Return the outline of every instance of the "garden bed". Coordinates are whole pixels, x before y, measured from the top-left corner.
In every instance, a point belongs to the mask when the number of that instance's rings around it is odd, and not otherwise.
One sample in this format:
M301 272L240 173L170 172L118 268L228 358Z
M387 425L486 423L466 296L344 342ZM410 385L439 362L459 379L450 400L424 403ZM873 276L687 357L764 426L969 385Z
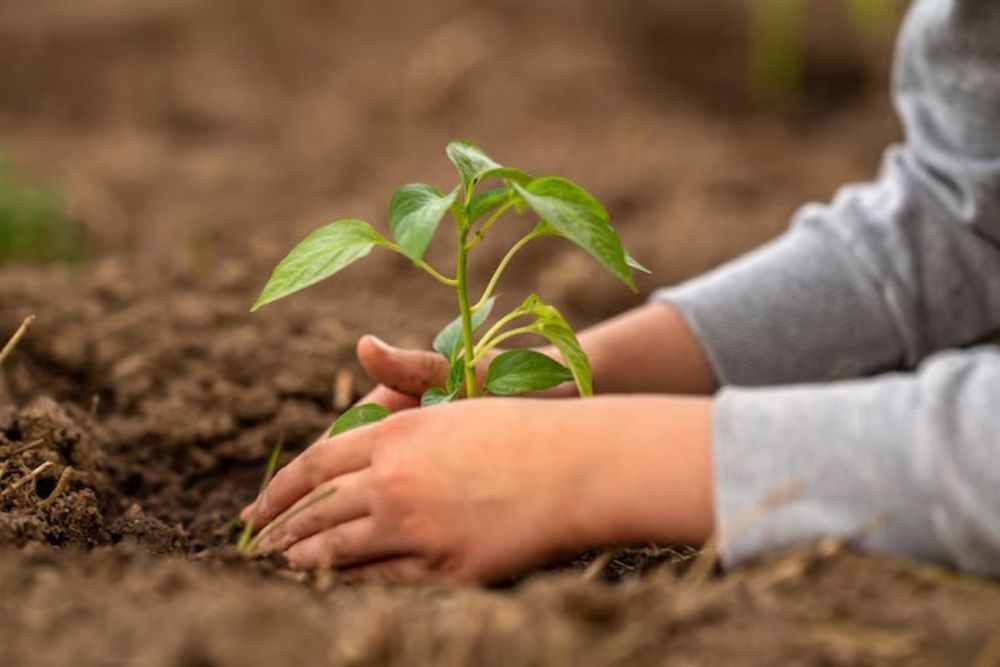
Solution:
M7 265L0 270L0 338L32 312L38 319L0 373L0 665L305 665L1000 664L1000 587L827 543L723 576L701 577L690 550L641 548L586 557L493 589L356 586L288 570L278 558L250 562L235 555L232 520L258 486L270 450L283 442L286 462L369 387L353 358L354 341L368 330L396 343L424 346L455 310L448 290L415 296L409 263L396 258L349 269L343 279L252 316L247 311L272 265L292 243L336 211L384 224L383 201L413 173L441 185L454 179L440 146L469 131L502 160L580 181L606 202L627 245L655 273L640 284L643 293L706 269L780 232L796 206L873 172L879 151L896 133L882 95L865 91L778 116L753 109L729 89L704 92L672 83L645 59L701 58L698 45L641 42L606 2L572 13L533 4L426 2L388 18L367 3L293 1L246 13L237 2L50 2L26 14L18 1L0 1L0 33L12 55L1 63L0 135L23 173L48 180L65 193L72 219L87 231L89 260L66 266ZM595 278L589 258L555 242L526 250L505 278L511 293L533 285L581 327L640 302L609 278ZM500 230L481 250L495 260L522 229ZM686 20L682 9L647 20ZM451 255L445 246L431 249L431 261ZM713 67L733 67L715 50Z

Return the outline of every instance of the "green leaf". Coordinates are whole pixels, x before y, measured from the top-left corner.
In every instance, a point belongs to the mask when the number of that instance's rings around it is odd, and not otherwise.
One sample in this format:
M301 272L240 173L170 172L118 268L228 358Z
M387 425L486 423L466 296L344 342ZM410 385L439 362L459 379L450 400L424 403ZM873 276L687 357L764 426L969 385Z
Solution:
M443 195L433 186L422 184L409 184L396 191L391 198L389 206L389 225L396 242L407 256L415 262L420 262L438 225L454 201L457 191L453 191L447 195Z
M561 355L571 371L580 396L593 396L592 370L586 354L580 345L571 327L559 312L553 306L546 306L546 313L539 317L539 322L535 325L537 332L546 338L560 351Z
M503 353L496 357L489 366L485 390L495 395L509 396L532 391L544 390L574 379L572 371L545 355L531 350L512 350Z
M620 239L610 224L608 213L596 199L577 185L563 178L547 177L534 180L526 186L514 185L515 189L548 226L586 251L621 279L635 292L636 286L627 262L625 252Z
M546 338L557 348L572 373L578 391L581 396L593 396L592 370L588 358L579 343L570 325L556 308L544 302L539 296L531 294L516 311L536 316L536 320L531 326L533 331Z
M625 259L628 266L633 269L639 271L648 275L652 273L648 268L643 265L630 254L626 250L625 255Z
M443 328L436 336L433 343L433 349L441 354L451 362L461 343L462 337L462 322L460 316ZM495 297L491 297L476 311L471 316L473 332L480 327L489 316L495 302Z
M466 192L470 192L483 180L489 178L500 178L519 183L527 183L532 180L532 176L521 170L500 165L491 158L480 148L470 141L454 141L447 145L446 151L448 158L455 166L459 173Z
M465 370L465 358L456 358L452 364L446 384L446 391L457 396L463 386Z
M449 403L457 396L457 392L449 392L442 388L431 388L424 393L421 398L421 407L429 407L442 404Z
M251 309L255 311L261 307L305 288L333 275L352 263L368 255L374 246L389 243L369 225L361 220L345 219L327 225L311 233L296 246L276 267L261 294Z
M356 428L382 420L390 415L389 410L377 404L365 404L352 407L340 415L329 431L328 437L332 437Z
M421 406L426 407L450 402L457 398L461 391L463 385L464 377L465 362L464 358L458 358L453 361L450 369L445 388L436 387L428 390L421 396Z
M511 201L516 195L512 188L508 186L500 187L475 194L469 204L467 217L470 224L487 214Z

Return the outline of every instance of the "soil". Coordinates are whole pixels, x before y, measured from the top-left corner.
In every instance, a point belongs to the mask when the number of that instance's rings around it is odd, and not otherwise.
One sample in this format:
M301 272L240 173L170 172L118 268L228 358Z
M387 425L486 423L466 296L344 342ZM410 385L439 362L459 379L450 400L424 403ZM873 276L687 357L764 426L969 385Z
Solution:
M452 311L451 294L415 276L407 261L386 257L351 268L343 278L250 316L246 310L276 259L307 230L333 217L363 217L384 225L384 201L395 187L416 177L444 186L454 180L441 149L454 136L473 137L499 158L539 173L568 174L605 200L626 243L655 274L632 296L571 248L544 241L517 258L502 290L515 296L536 288L582 326L638 303L654 288L701 272L779 233L797 206L874 172L881 149L898 134L881 90L885 69L829 54L851 51L851 37L827 27L809 56L810 76L802 102L781 113L758 108L740 81L744 18L739 1L636 3L629 16L609 1L360 3L296 0L252 6L232 0L118 0L23 2L1 0L0 137L21 171L57 185L88 240L89 261L73 266L0 267L0 332L11 332L28 312L39 319L0 372L0 665L397 665L1000 664L1000 585L825 543L721 575L701 576L711 559L684 548L640 548L582 558L495 589L353 586L289 571L279 559L248 562L234 554L232 518L259 483L269 451L283 442L286 462L334 418L335 377L354 399L368 388L352 356L357 335L369 330L397 343L424 346ZM515 221L482 244L483 266L490 266L521 229ZM451 250L446 241L432 248L430 260L444 265Z

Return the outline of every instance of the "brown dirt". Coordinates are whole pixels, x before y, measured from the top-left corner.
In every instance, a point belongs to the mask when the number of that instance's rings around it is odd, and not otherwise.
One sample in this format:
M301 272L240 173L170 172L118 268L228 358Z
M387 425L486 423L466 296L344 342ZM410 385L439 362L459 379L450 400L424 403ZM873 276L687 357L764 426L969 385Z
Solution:
M454 180L440 149L453 136L472 136L498 156L534 171L568 174L606 201L627 244L654 272L642 292L699 272L778 233L797 205L872 172L880 149L896 132L881 95L844 81L878 83L885 74L830 58L829 33L813 57L812 102L782 116L754 110L739 83L740 2L636 3L632 15L605 1L360 3L299 0L248 7L237 0L102 0L35 3L1 0L0 135L22 169L58 184L88 235L92 261L72 268L7 267L0 270L0 332L10 332L31 311L39 321L0 373L0 665L305 665L1000 664L1000 590L996 585L824 545L702 583L683 578L690 551L629 550L612 557L600 577L584 577L590 557L497 590L353 587L290 573L278 560L248 563L233 555L231 519L257 485L269 450L282 441L290 457L331 421L334 377L352 372L355 397L367 388L352 358L353 341L365 330L408 345L424 345L452 310L450 295L418 281L405 261L384 257L350 270L342 279L251 317L246 309L275 259L308 229L333 216L360 216L382 225L386 194L414 177L444 185ZM535 286L582 326L638 302L573 250L550 242L520 256L503 290L513 296ZM487 266L517 232L515 222L483 246ZM45 462L51 464L28 484L6 491ZM444 264L450 249L443 242L430 257ZM70 483L50 499L68 465Z

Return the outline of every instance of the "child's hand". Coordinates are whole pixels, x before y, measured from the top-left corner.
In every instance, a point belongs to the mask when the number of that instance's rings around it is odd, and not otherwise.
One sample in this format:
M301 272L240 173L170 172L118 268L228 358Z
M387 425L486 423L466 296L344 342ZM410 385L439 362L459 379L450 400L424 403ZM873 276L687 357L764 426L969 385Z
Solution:
M296 503L308 504L309 492L336 487L336 492L315 503L273 531L261 548L282 548L293 565L350 567L349 575L364 578L490 581L539 564L558 554L616 542L704 540L711 528L711 467L708 440L711 406L709 399L622 397L556 401L521 399L475 400L396 414L382 421L315 444L275 476L258 503L245 509L242 516L264 526Z
M596 394L647 392L708 395L715 392L718 383L704 350L679 312L667 304L651 303L632 310L580 333L579 340L591 361ZM364 336L358 344L358 358L369 376L380 386L363 399L361 403L377 403L393 411L418 406L421 394L430 387L443 386L449 369L444 358L434 352L406 350L389 346L371 336ZM576 395L571 383L530 396L567 397ZM480 384L484 381L489 359L477 367ZM537 350L561 361L554 348L546 347Z
M361 338L357 346L357 356L366 373L378 386L358 403L376 403L394 412L419 406L421 395L429 388L445 385L449 369L447 361L437 352L404 349L391 346L370 334ZM489 362L503 350L493 350L477 368L478 380L481 386L485 380ZM569 397L573 388L568 385L543 392L536 392L533 396L558 397ZM555 354L554 350L540 350L545 353Z

